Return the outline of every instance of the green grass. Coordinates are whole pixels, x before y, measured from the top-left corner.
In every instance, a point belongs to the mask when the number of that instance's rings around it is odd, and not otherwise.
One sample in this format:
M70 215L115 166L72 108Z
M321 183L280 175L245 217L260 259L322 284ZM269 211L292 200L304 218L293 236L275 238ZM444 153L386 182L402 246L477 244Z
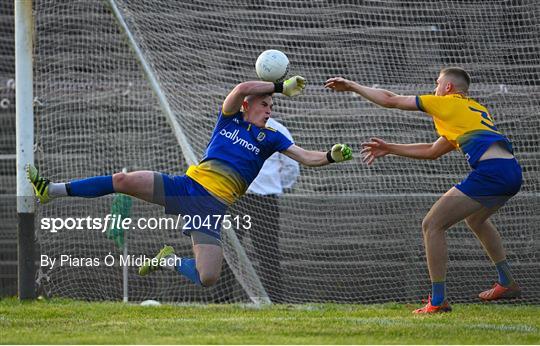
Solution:
M65 343L76 344L90 343L95 344L304 344L529 344L540 344L540 306L497 305L481 304L456 304L452 313L424 316L415 316L410 312L415 306L395 304L375 305L339 305L331 304L290 306L285 305L259 309L237 305L217 305L195 306L164 305L157 307L148 307L119 303L91 303L60 299L46 301L24 302L12 298L0 300L0 344L61 344Z

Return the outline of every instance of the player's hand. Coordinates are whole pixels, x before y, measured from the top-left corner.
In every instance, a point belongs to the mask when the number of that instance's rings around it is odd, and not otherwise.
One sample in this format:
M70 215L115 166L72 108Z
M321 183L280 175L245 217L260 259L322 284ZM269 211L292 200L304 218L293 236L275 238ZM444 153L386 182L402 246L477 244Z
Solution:
M303 92L304 89L306 85L306 81L305 78L297 75L290 78L285 81L284 80L282 94L283 94L290 97L295 96Z
M330 154L332 158L335 162L341 162L345 161L353 159L352 158L352 150L348 145L344 144L335 144L331 149Z
M352 91L353 89L354 82L351 81L341 77L335 77L328 79L325 83L325 88L328 88L337 91Z
M377 138L371 138L370 142L363 143L361 144L363 148L361 151L362 157L362 161L369 165L373 163L376 158L383 157L390 153L390 151L387 143L381 139Z

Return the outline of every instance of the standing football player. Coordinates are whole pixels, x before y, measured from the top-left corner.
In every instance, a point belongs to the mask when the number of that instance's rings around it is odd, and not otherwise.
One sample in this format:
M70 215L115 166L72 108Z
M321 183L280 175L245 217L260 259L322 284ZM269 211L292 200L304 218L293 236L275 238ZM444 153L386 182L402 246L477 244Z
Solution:
M375 137L368 143L363 144L363 161L370 165L378 158L391 154L418 159L435 159L457 148L463 152L472 170L468 177L447 191L432 207L422 222L423 235L429 272L432 284L432 294L426 306L414 311L419 314L450 311L451 307L446 299L445 285L447 266L446 230L463 219L478 238L497 269L499 278L492 288L479 294L479 298L486 301L520 296L521 291L511 274L499 233L489 217L519 191L522 183L522 172L520 166L514 157L511 142L497 130L487 108L467 96L470 83L470 76L465 70L455 67L441 69L438 77L434 95L410 96L401 96L386 90L367 87L340 77L332 78L326 81L325 86L336 91L352 91L372 102L386 108L396 108L409 111L423 111L431 115L440 138L433 143L403 144L387 143Z

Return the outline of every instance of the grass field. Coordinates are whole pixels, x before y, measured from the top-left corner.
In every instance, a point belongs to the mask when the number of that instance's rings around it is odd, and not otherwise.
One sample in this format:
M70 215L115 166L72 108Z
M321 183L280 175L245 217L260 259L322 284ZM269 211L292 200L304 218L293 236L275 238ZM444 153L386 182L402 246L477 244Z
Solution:
M12 298L0 300L0 343L5 344L51 344L73 343L114 344L154 344L158 343L181 344L359 344L367 343L376 344L540 344L540 306L491 305L485 304L456 304L452 313L427 316L413 316L410 310L417 306L397 304L373 305L284 305L258 309L237 305L208 305L194 306L164 305L157 307L148 307L119 303L91 303L59 299L23 303Z

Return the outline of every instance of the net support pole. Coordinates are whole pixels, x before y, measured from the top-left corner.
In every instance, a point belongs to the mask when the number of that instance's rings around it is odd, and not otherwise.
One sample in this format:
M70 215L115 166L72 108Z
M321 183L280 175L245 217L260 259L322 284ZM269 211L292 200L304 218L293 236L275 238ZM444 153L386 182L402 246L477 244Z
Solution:
M256 273L254 268L238 238L235 232L230 228L225 230L222 226L222 232L224 232L226 236L226 241L230 243L232 253L224 252L224 259L230 264L237 260L238 264L234 266L230 265L231 270L250 299L255 306L268 305L272 303L258 276L251 273ZM245 276L250 278L249 282L243 279Z
M123 303L127 303L129 299L128 296L128 267L129 266L125 265L122 267L123 277ZM124 235L124 242L123 253L124 259L128 259L128 233L130 232L125 232Z
M188 165L192 165L197 163L196 156L182 128L175 117L167 98L164 93L155 74L153 69L146 59L117 5L115 0L107 0L110 7L121 28L127 36L130 47L134 50L136 57L143 69L144 73L157 97L161 107L166 117L181 148ZM238 258L245 262L240 264L245 268L248 268L247 279L241 276L233 269L236 278L244 288L253 286L254 295L249 289L248 294L253 302L258 305L262 303L269 303L270 300L255 271L246 253L234 231L228 230L227 234L235 251L238 252Z
M116 4L115 0L108 0L111 9L122 29L127 36L129 44L134 51L137 59L141 65L153 91L156 95L159 101L159 103L167 119L180 146L188 164L191 165L196 164L197 160L192 148L187 139L182 128L174 116L169 103L158 81L152 68L147 61L135 39Z
M125 265L122 267L123 281L123 302L126 303L129 301L128 292L128 267L129 266ZM124 229L123 238L124 236L123 249L123 254L125 261L128 257L128 231ZM127 168L123 168L122 171L123 173L127 173Z
M33 95L33 28L32 1L14 0L15 28L15 67L16 89L16 157L17 187L18 240L17 244L18 262L18 295L21 300L36 298L35 269L34 201L32 188L26 179L24 167L27 164L34 164L33 146L34 142Z

